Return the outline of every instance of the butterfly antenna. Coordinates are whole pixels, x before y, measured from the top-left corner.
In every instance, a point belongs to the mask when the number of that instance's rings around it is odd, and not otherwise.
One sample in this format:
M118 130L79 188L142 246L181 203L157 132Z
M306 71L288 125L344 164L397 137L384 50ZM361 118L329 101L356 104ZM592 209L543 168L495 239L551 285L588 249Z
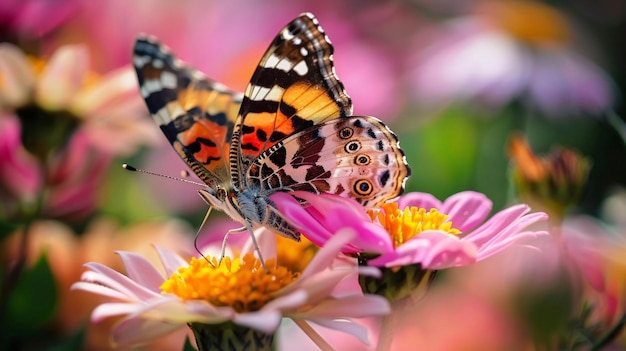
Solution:
M189 176L189 173L182 173L183 178L175 177L167 175L157 173L141 169L136 168L127 164L122 164L122 168L129 171L138 172L151 175L165 178L195 185L199 186L206 187L206 184L201 183L190 180L185 178Z

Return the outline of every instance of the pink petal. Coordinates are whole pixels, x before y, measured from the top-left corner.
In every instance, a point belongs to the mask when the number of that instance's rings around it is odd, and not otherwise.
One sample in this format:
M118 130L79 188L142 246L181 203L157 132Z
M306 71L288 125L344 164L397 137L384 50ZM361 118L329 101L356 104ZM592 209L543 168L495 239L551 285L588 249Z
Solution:
M185 323L171 323L163 321L139 318L130 318L118 323L112 332L111 339L118 347L131 346L139 343L143 343L157 338L174 332L185 326Z
M529 238L534 238L541 235L548 235L548 232L544 231L537 231L535 232L522 232L506 238L490 245L484 246L480 248L477 257L477 261L480 261L489 257L524 239ZM531 249L540 250L533 246L528 247Z
M484 224L471 233L464 237L464 239L472 242L479 247L485 245L494 240L494 237L498 237L507 236L517 231L521 230L534 223L544 220L548 218L546 214L542 212L535 213L523 216L531 210L527 205L521 204L512 206L497 213Z
M279 210L288 220L292 225L300 230L306 229L308 239L318 246L323 246L324 244L332 235L320 222L314 219L308 211L304 209L302 205L289 194L281 192L274 193L270 197L274 202Z
M317 274L309 278L300 280L297 285L299 289L304 290L308 296L308 304L314 304L328 296L330 296L336 286L348 276L350 275L351 271L336 271L332 270Z
M88 69L88 51L85 46L77 45L70 45L59 48L50 59L37 85L36 94L36 99L42 107L52 110L57 110L66 108L82 86Z
M492 207L492 202L484 194L471 191L465 191L453 195L444 201L443 205L437 210L449 216L448 221L452 222L452 226L458 229L463 233L467 232L473 229L485 220L491 211Z
M325 319L317 319L308 319L312 322L319 325L333 330L337 330L351 335L355 337L364 344L369 345L368 334L367 329L361 325L348 320L337 319L333 320Z
M378 253L390 251L392 247L388 234L380 225L371 222L363 207L354 200L331 194L323 194L319 195L298 191L291 194L307 201L307 205L304 206L287 193L277 193L272 195L272 199L278 208L293 225L297 228L310 240L318 246L324 246L327 240L341 229L348 227L353 229L359 234L353 241L342 248L342 252L347 253L367 252Z
M414 206L419 208L423 208L429 210L432 208L441 209L442 203L435 197L432 194L419 192L410 192L398 198L397 202L398 206L401 210L405 208Z
M151 299L156 295L160 295L138 284L130 279L126 276L106 266L93 262L83 265L98 274L89 277L94 279L93 282L96 283L101 284L117 291L135 300L144 301Z
M154 245L154 247L157 252L163 266L165 270L166 277L171 277L171 275L177 272L178 268L183 267L188 265L189 263L184 260L183 258L168 250L164 249L157 245Z
M320 249L309 263L303 272L300 278L301 280L322 271L328 267L339 254L342 247L347 243L356 237L356 233L350 229L346 229L338 232L327 241L324 246Z
M21 126L17 117L11 114L4 114L0 113L0 165L0 181L5 185L5 189L12 192L14 196L24 200L34 200L36 192L38 191L40 182L40 176L35 158L24 149L21 142Z
M142 286L147 288L155 292L161 292L160 287L165 280L161 273L148 261L140 255L135 253L119 251L118 254L122 260L128 277Z
M460 239L458 237L439 231L425 231L397 248L395 252L387 255L383 255L367 263L371 266L384 266L388 267L415 264L420 263L424 269L440 269L465 265L472 263L476 261L477 248L474 244Z
M338 316L342 316L342 318L359 318L375 316L381 316L390 313L391 309L388 300L380 296L372 295L366 295L364 296L351 296L346 298L334 299L326 299L316 304L309 309L300 313L297 313L295 318L315 319L322 318L327 318L334 319Z

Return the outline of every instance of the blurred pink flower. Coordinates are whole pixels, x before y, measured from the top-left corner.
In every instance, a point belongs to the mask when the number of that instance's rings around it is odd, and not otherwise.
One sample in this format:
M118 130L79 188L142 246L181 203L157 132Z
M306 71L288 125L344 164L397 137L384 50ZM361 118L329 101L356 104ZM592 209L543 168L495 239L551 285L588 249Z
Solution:
M7 32L0 34L5 40L7 36L17 35L29 37L41 37L47 34L61 25L77 10L78 1L74 0L53 1L47 0L5 0L0 3L0 32Z
M497 213L485 222L492 208L492 202L481 193L466 191L454 195L442 202L427 193L413 192L400 197L394 202L383 204L381 208L372 212L373 221L366 213L365 209L354 200L328 194L318 195L295 191L293 195L306 201L307 205L303 206L288 193L279 193L272 195L272 199L280 210L305 236L318 245L322 245L341 228L350 227L358 233L357 238L342 249L347 253L379 253L378 257L368 260L368 265L382 267L406 266L419 263L423 269L441 269L467 265L488 258L522 239L548 234L544 231L523 231L529 226L548 218L543 212L529 214L530 208L525 205L515 205Z
M416 57L417 65L412 73L412 83L420 103L437 107L458 100L496 108L517 100L550 116L558 117L584 114L599 115L610 109L614 102L614 86L607 74L599 67L575 51L570 44L571 29L562 13L546 4L533 1L514 0L506 1L487 1L478 2L473 14L446 23L443 29L445 33Z
M44 187L49 190L44 201L45 212L51 217L80 216L90 212L95 202L96 190L113 156L127 156L135 152L139 145L155 140L158 134L151 121L141 113L142 104L131 69L121 69L99 78L88 70L89 60L87 51L81 46L68 46L58 49L47 62L39 59L28 57L18 48L10 44L2 43L0 49L0 133L3 137L0 143L0 178L2 191L1 196L7 200L2 211L8 216L13 215L22 206L31 206Z
M92 262L85 266L91 270L84 273L81 280L73 285L73 289L86 291L109 298L111 302L104 303L93 311L92 320L97 322L111 316L125 316L113 330L112 339L114 343L122 345L143 342L179 329L190 323L217 324L228 321L269 334L274 334L283 316L297 320L308 320L320 325L344 331L365 340L362 329L348 319L383 314L389 311L389 304L381 297L361 294L334 296L333 291L338 283L357 272L357 264L337 266L333 264L342 246L354 237L349 231L339 234L317 253L307 267L295 281L271 293L269 301L253 310L237 310L242 306L216 305L202 298L188 298L161 291L168 276L174 277L184 272L178 268L196 264L193 258L190 264L180 256L161 248L156 247L164 269L165 275L139 255L128 252L119 252L126 269L127 277L101 264ZM250 270L243 263L252 256L243 256L239 269ZM271 273L284 269L279 266L268 265ZM224 262L214 271L225 271ZM250 274L263 269L257 264ZM236 264L241 261L237 258L232 261L233 271ZM231 281L241 280L233 274ZM229 288L224 286L215 287L220 290ZM236 298L238 292L230 290ZM191 283L192 277L185 279ZM204 281L209 285L212 280ZM260 272L264 276L268 273Z
M590 217L585 216L567 217L560 229L565 257L573 274L583 279L586 292L585 297L594 308L594 316L606 326L610 326L618 320L626 311L626 241L621 233L616 232L612 229Z

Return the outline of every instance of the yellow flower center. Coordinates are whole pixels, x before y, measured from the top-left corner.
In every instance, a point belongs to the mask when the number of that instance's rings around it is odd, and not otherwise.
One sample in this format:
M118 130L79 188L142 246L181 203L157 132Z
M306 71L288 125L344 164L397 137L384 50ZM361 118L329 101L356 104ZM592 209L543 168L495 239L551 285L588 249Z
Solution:
M431 230L440 230L455 235L460 234L460 230L452 227L452 223L447 221L448 215L439 212L433 208L427 212L425 208L407 207L403 210L400 210L396 202L383 204L378 211L367 211L372 221L377 220L388 231L393 241L394 247L398 247L407 241L424 231Z
M301 241L299 242L280 236L276 236L277 246L277 259L281 264L283 266L294 272L302 272L317 252L320 249L303 236L301 236Z
M184 300L204 300L215 306L230 306L238 312L257 311L272 299L272 293L290 284L299 277L299 273L293 273L287 268L276 265L274 259L267 260L265 265L269 268L269 273L264 270L260 261L251 254L247 254L242 259L225 257L219 265L216 258L200 259L192 258L188 267L182 267L160 286L161 290L165 293L172 293Z
M563 43L568 41L570 35L569 31L569 27L564 17L555 9L545 4L534 1L509 0L507 1L489 1L479 8L479 12L486 16L487 19L500 28L508 32L519 40L527 42L531 44L552 43Z

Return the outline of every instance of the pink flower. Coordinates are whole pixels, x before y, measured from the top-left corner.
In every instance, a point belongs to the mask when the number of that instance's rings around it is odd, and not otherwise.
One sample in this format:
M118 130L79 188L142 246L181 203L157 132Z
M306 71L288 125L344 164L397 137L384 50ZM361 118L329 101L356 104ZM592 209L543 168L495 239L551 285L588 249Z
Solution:
M3 215L10 217L24 215L36 200L37 194L45 193L43 212L50 217L76 217L90 213L95 204L97 189L113 156L127 156L135 152L139 145L156 140L160 137L152 122L141 113L143 106L136 87L136 80L131 69L120 69L99 78L89 70L89 56L84 46L65 46L60 48L46 61L26 56L20 49L10 44L2 43L0 47L0 100L0 178L3 201Z
M279 193L272 195L272 199L283 214L314 243L322 245L340 229L348 227L359 233L357 239L344 247L343 251L349 253L361 252L381 254L375 258L368 261L368 265L382 267L406 266L419 263L423 269L441 269L467 265L482 260L499 252L522 239L546 234L546 231L524 231L528 226L548 218L545 213L530 213L528 205L515 205L499 212L485 222L492 208L492 202L481 193L466 191L454 195L442 202L427 193L410 193L401 197L395 202L383 204L380 209L370 212L371 219L356 201L329 194L317 195L295 191L293 195L306 201L308 205L304 207L288 193Z
M7 0L0 2L0 30L15 32L20 35L35 36L40 37L45 35L61 25L77 10L77 1L57 1L35 0Z
M229 287L221 277L228 276L228 284L241 284L240 289L253 284L236 274L237 269L249 272L242 277L258 276L265 280L273 275L287 280L283 267L274 264L273 260L266 261L270 273L264 272L258 263L250 264L250 255L238 257L232 260L226 258L219 267L207 265L204 259L186 261L180 256L161 248L156 248L161 260L165 275L141 256L128 252L119 252L126 268L127 276L95 262L85 264L89 270L84 273L81 281L74 284L73 289L83 290L106 297L111 300L93 310L92 321L96 322L112 316L124 316L115 327L112 336L113 342L120 345L137 344L179 329L190 323L217 324L227 321L268 334L273 334L278 326L282 317L289 317L297 321L308 320L320 325L344 331L364 340L364 329L353 323L349 319L388 313L389 305L385 300L377 296L358 294L335 295L333 291L337 284L349 277L354 277L357 270L355 262L349 265L334 263L340 248L353 238L353 234L345 232L339 234L319 251L303 272L291 282L266 296L259 292L256 302L268 298L266 303L251 309L241 308L241 304L215 304L215 297L191 298L183 296L188 292L204 296L202 291L218 290L229 291L218 296L221 302L233 297L238 301L247 301L252 295ZM200 279L202 290L188 291L195 279ZM165 283L183 274L185 283ZM203 269L196 271L208 276L197 275L191 268L203 265ZM167 286L174 287L174 292L163 293ZM259 240L262 246L265 240Z

